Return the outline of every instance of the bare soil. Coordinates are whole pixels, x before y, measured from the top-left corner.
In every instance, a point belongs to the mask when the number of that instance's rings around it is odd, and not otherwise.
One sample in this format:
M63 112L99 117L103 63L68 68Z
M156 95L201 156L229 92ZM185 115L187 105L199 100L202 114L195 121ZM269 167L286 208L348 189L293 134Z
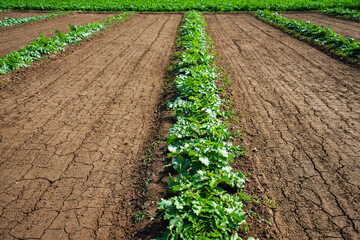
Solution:
M5 12L0 12L0 20L3 20L5 17L10 18L18 18L29 17L45 15L46 14L50 13L52 12L38 11L3 11Z
M272 214L272 228L266 232L252 231L252 235L265 239L360 239L360 166L359 162L360 148L360 69L348 66L264 23L247 14L206 14L205 18L208 24L208 30L213 40L222 65L229 75L229 79L233 82L229 94L233 102L241 112L240 119L245 131L245 144L249 150L248 162L238 162L239 167L251 173L246 189L248 193L257 195L262 198L273 199L268 201L269 210Z
M310 22L319 26L322 26L326 28L330 25L330 29L334 31L339 34L340 34L340 36L345 38L346 37L354 38L358 41L360 41L360 22L350 21L351 20L342 19L334 17L319 13L311 13L302 12L298 13L283 13L282 15L287 18L305 21L310 21Z
M142 180L142 159L154 130L158 127L156 121L157 110L168 67L173 50L176 34L182 15L178 14L134 14L130 20L109 29L104 33L76 48L72 53L35 67L24 73L20 72L7 75L1 79L8 84L0 93L0 239L130 239L134 231L133 215L139 202L141 191L137 186Z
M29 43L33 41L43 33L48 37L52 37L55 36L55 30L59 30L63 33L70 32L69 24L78 26L85 25L89 23L99 21L103 19L109 18L117 14L115 13L109 13L105 14L99 13L69 13L68 15L55 18L44 21L39 22L35 22L31 24L26 24L15 27L5 28L0 30L0 57L10 53L11 52L25 46Z

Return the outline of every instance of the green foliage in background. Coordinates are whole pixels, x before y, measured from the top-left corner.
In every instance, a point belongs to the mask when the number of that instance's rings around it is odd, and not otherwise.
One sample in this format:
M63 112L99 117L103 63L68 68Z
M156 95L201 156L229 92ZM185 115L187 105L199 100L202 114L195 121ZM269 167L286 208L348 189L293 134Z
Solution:
M352 8L360 8L360 0L94 0L96 1L81 0L0 0L0 9L43 10L54 10L67 11L71 10L92 11L118 11L159 12L172 12L193 10L215 12L246 11L254 11L260 9L264 9L281 11L288 10L316 10L335 7Z

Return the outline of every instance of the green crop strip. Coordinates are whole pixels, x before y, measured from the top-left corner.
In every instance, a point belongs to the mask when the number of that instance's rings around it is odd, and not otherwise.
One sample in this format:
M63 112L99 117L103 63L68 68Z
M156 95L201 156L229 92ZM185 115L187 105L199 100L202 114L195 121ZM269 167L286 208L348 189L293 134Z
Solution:
M235 0L155 0L96 0L92 1L84 0L6 0L0 0L0 8L5 9L38 10L48 10L71 11L75 10L88 11L126 11L149 12L174 12L194 10L213 12L253 11L263 9L282 11L317 10L336 7L350 8L354 9L359 8L359 0L241 0L243 1Z
M11 52L11 53L0 58L0 74L5 74L13 70L29 66L29 64L36 60L41 59L43 54L53 54L59 51L64 51L66 46L74 43L79 42L92 35L110 26L116 22L120 22L128 18L127 14L120 14L111 18L104 20L100 22L91 23L84 26L77 26L69 25L71 31L65 34L61 33L60 31L56 31L56 37L48 38L43 34L34 41L25 47L15 51Z
M330 29L303 21L297 20L291 20L281 16L281 14L276 13L272 13L268 11L256 11L255 15L260 19L284 30L287 32L294 34L295 37L308 40L327 50L330 50L330 52L337 56L358 60L360 59L360 43L356 42L356 40L351 38L343 38L338 34Z
M169 108L176 113L177 122L169 130L169 134L167 138L169 156L172 160L169 165L176 170L177 175L170 177L168 189L174 197L161 200L158 204L159 211L165 220L169 220L169 224L162 239L217 239L230 240L241 239L238 235L241 226L246 224L246 213L243 208L243 201L250 199L242 191L245 181L245 176L240 172L234 172L230 165L236 157L246 155L246 150L239 146L235 146L229 141L230 133L225 122L221 120L227 118L227 113L221 110L223 102L220 98L219 93L220 89L216 86L215 82L218 77L216 67L213 61L214 57L210 52L209 37L205 31L205 23L201 14L195 11L187 12L183 25L180 30L180 50L177 54L177 62L171 67L177 76L174 81L178 94L174 100L169 103ZM235 193L228 193L230 188Z
M0 27L10 26L19 25L24 23L33 22L44 20L56 17L60 15L64 15L66 13L62 13L60 12L58 13L52 13L44 15L31 17L17 18L10 18L4 17L5 21L1 21L0 19Z
M328 14L333 15L340 18L346 18L352 20L360 21L360 12L355 10L346 9L340 8L334 8L330 9L326 9L325 8L324 13Z

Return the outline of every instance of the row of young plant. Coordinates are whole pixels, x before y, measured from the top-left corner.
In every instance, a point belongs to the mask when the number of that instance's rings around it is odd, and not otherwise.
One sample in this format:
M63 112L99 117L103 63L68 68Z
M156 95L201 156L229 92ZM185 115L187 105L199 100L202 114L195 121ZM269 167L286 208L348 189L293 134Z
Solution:
M12 52L0 58L0 74L5 74L13 70L29 66L29 64L37 60L41 59L43 55L49 54L53 54L59 51L64 51L66 46L74 43L79 42L106 28L110 26L115 22L119 22L123 21L128 18L128 14L120 14L105 20L98 22L91 23L84 26L79 26L69 25L71 31L65 34L61 33L60 31L56 30L56 36L48 38L43 34L34 41L26 46L18 50Z
M326 9L325 8L324 13L333 15L337 17L360 21L360 11L353 10L349 9L339 8L332 8L330 9Z
M205 23L201 13L194 11L186 13L184 23L180 30L180 50L176 53L177 59L171 70L175 71L177 77L174 81L178 94L169 104L169 108L176 113L177 122L170 128L167 139L169 154L172 161L169 165L177 172L176 176L170 176L168 189L172 196L168 199L162 199L158 204L158 208L164 219L170 222L162 239L191 239L196 240L215 239L230 240L241 239L237 234L242 224L246 224L246 213L243 208L243 201L248 198L242 191L245 181L245 176L240 172L234 172L230 165L235 157L246 154L246 150L229 142L230 134L227 123L223 121L229 113L222 111L222 101L219 95L220 90L215 83L218 78L216 67L213 61L214 57L209 46L209 38L205 31Z
M0 27L10 26L19 25L24 23L40 21L56 17L60 15L64 15L66 13L59 12L57 13L51 13L44 15L30 17L16 18L10 18L4 17L4 21L1 21L0 19Z
M338 56L350 58L355 59L360 59L360 43L354 39L350 38L343 38L338 34L328 28L324 28L323 26L318 26L309 22L302 21L298 20L291 20L287 18L283 17L278 13L272 13L268 11L259 11L261 10L255 12L255 16L262 20L282 29L287 32L294 34L295 37L302 39L306 39L330 51L334 54Z
M270 0L245 0L241 1L237 0L155 0L95 0L91 1L85 0L6 0L0 0L0 8L5 9L32 10L46 10L69 11L77 10L86 11L127 11L150 12L176 12L193 10L215 12L251 11L255 11L259 9L265 9L277 11L293 11L316 10L335 7L354 8L359 8L358 0Z

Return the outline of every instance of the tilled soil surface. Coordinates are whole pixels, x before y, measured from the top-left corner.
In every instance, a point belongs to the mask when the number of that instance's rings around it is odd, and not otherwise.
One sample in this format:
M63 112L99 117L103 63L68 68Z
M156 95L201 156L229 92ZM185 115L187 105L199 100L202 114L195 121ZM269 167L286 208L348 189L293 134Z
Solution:
M52 12L41 12L31 11L27 12L23 11L3 11L5 12L0 12L0 20L3 21L4 19L4 17L11 18L17 18L30 17L44 15Z
M208 29L214 43L221 62L233 83L231 87L231 98L242 112L242 123L246 130L246 143L250 153L249 159L252 170L252 178L256 183L253 191L275 200L276 207L273 202L269 202L272 208L278 207L273 216L273 226L278 234L268 238L286 239L360 239L360 166L359 162L360 150L360 70L346 65L262 22L247 14L208 14L204 16L208 24Z
M134 207L139 199L138 192L139 170L144 152L144 143L148 141L154 128L155 112L159 102L175 40L176 33L182 17L180 14L134 14L131 19L110 29L93 39L76 48L74 52L38 68L30 72L17 83L8 84L0 93L0 239L108 239L112 237L116 239L128 239L133 220Z
M109 13L105 14L99 13L70 13L66 16L61 16L57 18L30 24L26 24L15 27L5 28L0 30L0 57L10 53L11 52L25 46L29 43L33 41L43 33L48 37L52 37L55 36L55 30L59 30L63 33L70 32L69 24L78 26L85 25L89 23L99 21L103 19L109 18L117 14L115 13Z
M326 28L330 25L330 29L334 31L339 34L340 34L340 36L345 38L346 37L354 38L358 41L360 41L360 22L351 21L349 20L341 19L323 14L317 13L307 13L301 12L303 13L283 13L282 15L287 18L305 21L310 21L310 22L319 26L322 26Z

